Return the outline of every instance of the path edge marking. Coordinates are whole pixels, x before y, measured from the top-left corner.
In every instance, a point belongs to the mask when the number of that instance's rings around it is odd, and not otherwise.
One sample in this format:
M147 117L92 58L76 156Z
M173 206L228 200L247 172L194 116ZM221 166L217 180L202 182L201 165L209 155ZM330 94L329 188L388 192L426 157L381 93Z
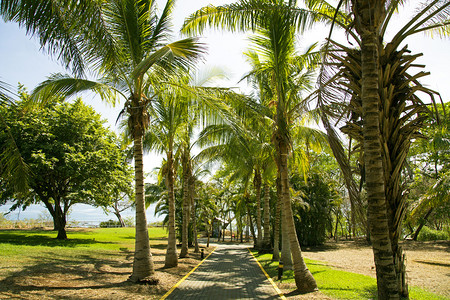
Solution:
M207 259L208 259L211 254L217 249L217 245L202 261L189 272L181 279L168 291L160 298L160 300L164 300L165 299L189 276Z
M278 294L281 299L287 299L283 294L276 284L264 269L260 263L256 258L252 252L251 252L250 248L247 248L249 252L267 278L272 285L275 290Z

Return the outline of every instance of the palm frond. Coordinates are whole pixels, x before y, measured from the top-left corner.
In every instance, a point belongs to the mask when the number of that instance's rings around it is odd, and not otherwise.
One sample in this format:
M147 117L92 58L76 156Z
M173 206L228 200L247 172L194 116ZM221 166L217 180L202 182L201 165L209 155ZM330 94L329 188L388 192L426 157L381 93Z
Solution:
M59 74L54 74L45 81L39 84L33 91L31 97L36 101L40 101L44 103L50 99L54 99L56 97L68 97L76 95L78 93L85 91L92 91L98 94L105 101L114 104L118 94L121 94L125 98L123 94L109 85L89 80L75 78L58 73Z
M169 39L171 20L171 15L173 11L174 5L174 0L167 0L162 13L159 18L156 15L152 16L151 21L152 26L149 27L152 28L151 37L149 40L148 49L153 49L158 48Z
M205 51L204 45L198 42L197 38L186 38L188 39L181 40L171 43L152 53L140 62L133 71L132 78L138 78L142 76L155 64L161 64L175 70L178 65L186 68L193 66L196 61L201 58L202 55Z
M201 34L207 27L216 28L220 28L234 32L239 31L243 32L249 30L254 31L258 28L264 28L272 18L267 16L276 14L283 15L289 15L290 19L297 29L303 30L311 26L313 22L319 19L325 19L318 13L313 11L295 7L295 3L288 4L282 1L278 2L266 0L242 0L238 2L221 6L215 6L209 5L197 11L186 19L182 28L182 33L192 35Z
M0 170L0 178L7 181L11 182L15 192L21 193L25 193L28 189L29 176L31 172L29 166L25 162L22 157L22 156L13 136L12 135L9 127L6 123L2 115L0 113L0 125L4 128L4 132L6 136L4 147L1 149L0 156L0 161L1 165Z

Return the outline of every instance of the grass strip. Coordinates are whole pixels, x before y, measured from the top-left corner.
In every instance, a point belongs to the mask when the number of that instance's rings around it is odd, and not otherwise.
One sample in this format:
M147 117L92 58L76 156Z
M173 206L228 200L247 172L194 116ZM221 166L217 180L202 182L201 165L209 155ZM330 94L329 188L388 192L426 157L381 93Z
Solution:
M323 262L305 259L309 269L316 280L320 291L324 294L334 299L377 299L377 290L376 279L365 275L338 270L328 266ZM272 280L278 284L281 282L277 280L278 274L278 262L271 262L272 254L260 254L256 251L251 251L272 279ZM444 300L449 298L432 293L416 287L410 287L410 299ZM283 272L282 283L295 283L293 271L291 270Z

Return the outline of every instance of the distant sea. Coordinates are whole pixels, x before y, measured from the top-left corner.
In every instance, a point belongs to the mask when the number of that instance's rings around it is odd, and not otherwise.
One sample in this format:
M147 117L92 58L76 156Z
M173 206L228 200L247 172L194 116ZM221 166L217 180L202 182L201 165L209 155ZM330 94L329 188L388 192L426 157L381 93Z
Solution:
M100 208L84 204L76 204L71 207L68 217L68 222L75 222L83 227L98 226L100 222L111 220L118 221L117 217L113 214L107 214ZM50 219L50 214L44 205L36 204L30 206L23 210L17 210L10 212L11 204L7 204L3 205L0 205L0 213L4 214L9 213L5 216L8 220L17 221L29 219L40 219L45 218ZM151 205L147 210L147 222L152 223L157 221L161 221L164 217L154 217L154 211L155 205ZM121 213L122 218L132 218L134 221L135 215L135 211L132 209L127 209Z

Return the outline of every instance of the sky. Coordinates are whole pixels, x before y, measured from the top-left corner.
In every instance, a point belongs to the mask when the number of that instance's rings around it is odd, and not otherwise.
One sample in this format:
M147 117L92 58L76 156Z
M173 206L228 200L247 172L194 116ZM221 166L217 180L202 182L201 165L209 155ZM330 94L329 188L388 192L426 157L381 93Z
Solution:
M38 42L26 34L25 30L19 27L14 23L6 23L0 20L0 80L11 85L15 88L19 82L27 87L30 92L39 82L44 80L53 73L69 73L58 63L56 58L52 58L42 51ZM242 87L244 83L237 84L239 80L250 69L242 53L248 48L248 41L245 34L227 33L216 30L209 30L202 36L201 41L207 44L208 54L199 69L215 66L223 68L227 72L229 80L220 82L221 86ZM425 70L430 71L431 75L419 80L426 86L440 93L445 102L450 100L450 40L433 39L418 33L414 38L410 38L406 42L413 53L424 53L423 57L418 59L417 63L426 65ZM225 0L177 0L173 16L174 34L178 32L185 18L196 10L209 4L218 5L234 2ZM94 94L82 94L83 100L90 105L105 118L112 129L118 131L116 127L116 120L121 108L120 104L114 108L102 102ZM299 45L305 47L317 41L321 43L328 34L328 30L323 26L318 26L298 38ZM413 11L413 7L407 7L394 17L388 35L401 25L406 23ZM145 156L144 161L145 171L149 172L160 164L161 160L160 156L150 153ZM166 1L158 0L160 9ZM152 222L153 211L148 214ZM337 31L336 39L342 39ZM94 215L100 211L89 211ZM424 97L424 101L428 102L428 98ZM0 212L5 210L0 207ZM87 212L88 208L84 208Z

